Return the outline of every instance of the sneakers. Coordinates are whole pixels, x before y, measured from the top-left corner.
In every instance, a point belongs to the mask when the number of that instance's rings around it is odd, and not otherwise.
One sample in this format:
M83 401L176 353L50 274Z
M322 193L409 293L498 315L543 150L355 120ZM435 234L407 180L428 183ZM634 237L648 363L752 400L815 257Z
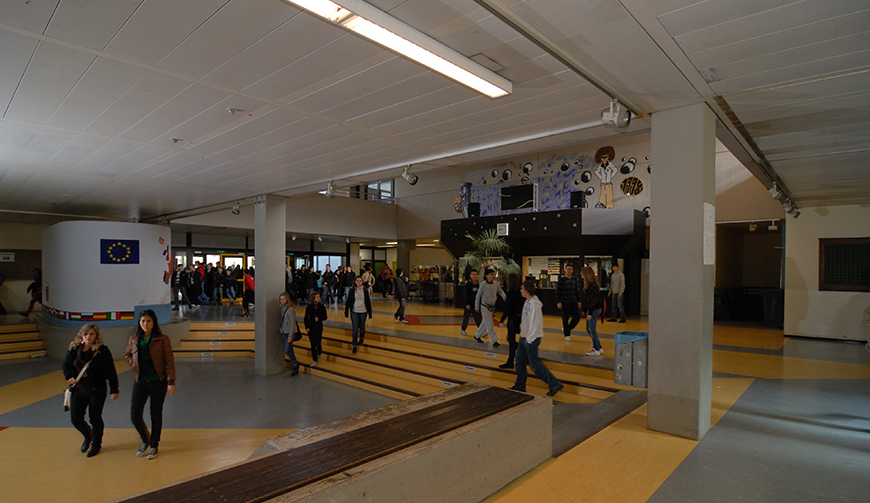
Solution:
M497 348L501 345L497 342L494 342L493 344L493 348Z
M548 396L553 396L565 387L564 386L560 381L559 386L554 389L549 390L546 394Z
M498 368L507 369L512 369L516 366L512 363L514 362L507 362L498 366L500 367Z
M395 323L401 323L401 322L396 315L395 317L394 315L394 319Z
M314 367L317 366L318 362L318 360L317 362L316 360L311 363L310 367Z
M571 336L565 336L565 341L567 342L571 342L572 340Z
M158 448L154 447L155 448L151 448L146 458L147 459L149 460L154 459L158 456Z
M409 322L407 320L403 319L399 321L401 322L399 323L405 324L409 324Z
M626 320L624 319L620 320L619 319L618 323L626 323Z
M603 353L603 349L596 350L594 349L592 350L591 350L584 355L589 356L599 356Z
M475 340L479 343L483 344L483 343L482 339L476 336L475 335L474 340Z
M461 330L460 333L462 336L466 336L468 335L466 331L467 330Z
M150 444L146 443L142 443L136 452L136 457L140 457L143 456L148 449Z
M511 387L508 389L525 393L527 391L524 389L522 389L518 387L515 385Z

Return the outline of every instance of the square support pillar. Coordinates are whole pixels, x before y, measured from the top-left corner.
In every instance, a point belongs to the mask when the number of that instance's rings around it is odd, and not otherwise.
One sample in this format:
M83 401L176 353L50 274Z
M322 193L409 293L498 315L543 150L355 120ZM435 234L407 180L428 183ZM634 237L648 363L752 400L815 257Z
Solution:
M284 196L266 195L257 198L254 204L255 210L255 316L255 370L257 374L265 376L278 374L285 371L283 345L280 335L280 305L277 298L285 288L286 244L286 202Z
M651 153L651 214L649 311L648 428L696 440L702 439L711 427L712 348L715 245L715 116L705 103L655 113L652 117Z

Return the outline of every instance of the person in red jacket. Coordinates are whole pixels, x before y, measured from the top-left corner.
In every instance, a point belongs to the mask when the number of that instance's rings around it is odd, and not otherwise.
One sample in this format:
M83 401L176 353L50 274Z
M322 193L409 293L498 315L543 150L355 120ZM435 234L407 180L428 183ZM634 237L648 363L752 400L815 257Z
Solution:
M245 269L244 284L245 289L243 303L243 316L250 316L249 310L249 306L254 303L255 281L253 275L253 271L250 269Z

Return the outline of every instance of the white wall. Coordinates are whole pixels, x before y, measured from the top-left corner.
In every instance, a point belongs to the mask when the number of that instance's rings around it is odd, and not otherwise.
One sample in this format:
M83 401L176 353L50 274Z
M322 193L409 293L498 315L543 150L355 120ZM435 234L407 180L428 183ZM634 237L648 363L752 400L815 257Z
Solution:
M397 205L343 197L328 198L320 194L305 195L286 199L287 218L286 231L290 233L355 237L396 240ZM250 229L254 229L254 210L252 205L243 205L239 215L234 215L228 210L173 220L173 223Z
M170 245L171 229L163 226L118 222L69 221L53 225L43 231L43 304L62 311L84 312L133 311L136 305L168 305L170 301L170 287L164 280L163 271L168 271L169 257L165 252ZM139 264L101 264L101 239L139 240Z
M845 238L870 236L870 208L851 205L822 208L802 208L798 219L788 218L786 223L785 306L784 333L790 335L824 338L859 340L865 339L865 333L862 326L863 312L870 304L870 293L819 291L819 238Z

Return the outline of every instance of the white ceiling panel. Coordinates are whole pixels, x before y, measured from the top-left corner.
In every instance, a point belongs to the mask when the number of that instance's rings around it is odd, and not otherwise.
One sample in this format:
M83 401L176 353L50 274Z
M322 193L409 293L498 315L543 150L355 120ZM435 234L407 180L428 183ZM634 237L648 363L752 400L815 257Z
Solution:
M33 138L42 129L37 125L24 124L6 120L0 120L0 159L17 159Z
M86 1L60 1L45 32L47 36L59 39L86 47L99 50L103 49L129 17L144 0L90 0Z
M185 123L189 118L197 116L210 109L214 115L212 122L213 127L230 122L233 118L225 111L218 115L214 107L231 96L229 93L197 85L192 85L147 115L140 121L123 133L120 137L143 142L158 142L169 145L171 136L166 135L168 130L177 130L179 125ZM192 131L190 135L184 135L179 137L190 140L195 137Z
M774 32L753 38L737 39L730 43L692 54L691 59L697 68L703 70L770 55L795 51L799 53L803 47L807 47L826 42L859 37L870 29L870 11L864 11L837 18L820 20L814 23L790 29Z
M129 153L108 164L100 171L104 173L117 174L128 174L134 172L143 165L147 165L172 154L172 148L155 145L142 145Z
M249 164L256 164L295 152L297 145L294 140L315 134L327 128L334 127L334 124L312 119L306 119L276 129L267 133L235 145L227 150L222 151L220 155L227 158L238 159Z
M103 58L97 58L84 75L65 98L49 120L48 125L80 131L86 128L145 74L145 70L128 65L122 64Z
M85 134L77 134L69 143L59 150L55 156L49 160L49 164L65 167L73 167L93 152L107 143L110 139L108 138Z
M222 153L236 145L268 133L285 126L305 119L305 116L296 112L283 109L276 109L268 113L251 118L233 128L191 147L192 150L213 155Z
M737 94L727 97L729 105L740 114L748 113L756 111L760 112L767 109L786 106L794 106L815 99L866 93L870 86L870 72L865 71L847 75L785 86L751 93Z
M324 86L331 84L330 76L337 73L341 73L344 68L356 65L369 59L382 56L383 51L380 47L354 36L347 35L327 44L300 58L287 66L245 89L246 92L262 96L268 99L277 101L284 97L313 85ZM330 65L324 65L323 61L329 61Z
M106 52L151 65L155 65L229 0L148 0L141 5L106 47Z
M412 97L405 101L398 101L390 106L370 113L351 118L348 122L361 127L374 129L383 128L395 122L411 119L418 116L428 114L448 106L458 105L475 101L475 97L468 97L464 90L454 85L431 92L423 93ZM382 129L383 133L389 130ZM414 89L420 84L415 84Z
M192 85L185 81L153 72L148 72L130 88L102 114L85 129L88 132L116 137L120 135L148 115Z
M235 89L243 90L323 46L331 43L340 37L348 35L346 31L326 23L322 23L304 14L300 13L279 27L228 60L206 76L204 80ZM300 38L299 34L304 32L306 36Z
M3 24L17 28L38 33L43 33L57 6L59 0L32 0L30 1L6 1L0 2L0 18Z
M42 163L46 163L77 136L77 132L65 131L52 128L42 128L31 140L18 157L18 159L27 162Z
M0 178L0 204L2 204L4 209L12 209L5 204L9 198L18 191L25 182L35 174L33 170L25 168L7 167Z
M227 163L228 161L210 157L200 157L177 169L166 171L157 177L162 181L172 180L173 181L178 181L185 178L189 183L203 184L209 186L214 185L208 177L202 176L196 176L196 174L218 167Z
M217 11L158 63L159 67L200 78L206 75L298 13L298 10L276 0L268 1L235 1L229 2Z
M129 141L113 139L76 164L75 168L100 171L106 168L110 164L139 148L141 144Z
M142 179L157 178L164 174L178 169L191 164L203 158L200 154L184 150L176 149L170 153L162 157L157 161L148 164L130 173L130 175L138 177Z
M690 1L678 0L674 2L665 2L654 0L650 0L649 3L671 35L677 37L732 21L779 8L803 0L720 0Z
M32 56L37 44L36 40L6 31L0 30L0 66L3 70L0 74L0 117L4 114Z
M57 45L41 42L38 46L25 74L7 110L5 117L38 123L45 123L95 59L92 55Z
M719 46L730 44L738 40L750 39L779 31L802 27L827 19L861 12L868 8L866 0L834 0L830 1L800 1L753 15L714 25L709 28L692 31L684 35L674 37L680 46L690 55Z

